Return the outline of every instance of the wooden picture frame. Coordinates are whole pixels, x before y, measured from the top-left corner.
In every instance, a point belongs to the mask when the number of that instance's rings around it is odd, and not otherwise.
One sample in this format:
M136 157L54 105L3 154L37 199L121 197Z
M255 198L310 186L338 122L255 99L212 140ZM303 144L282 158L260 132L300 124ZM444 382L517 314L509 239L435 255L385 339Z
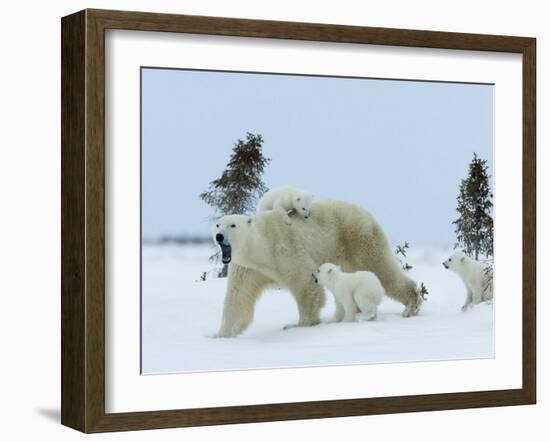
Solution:
M302 23L100 10L85 10L62 18L62 359L62 424L84 432L99 432L348 416L529 404L535 404L536 396L536 117L536 41L532 38ZM105 85L105 29L136 30L361 44L517 53L522 55L523 79L523 356L523 386L517 389L339 400L122 413L105 413Z

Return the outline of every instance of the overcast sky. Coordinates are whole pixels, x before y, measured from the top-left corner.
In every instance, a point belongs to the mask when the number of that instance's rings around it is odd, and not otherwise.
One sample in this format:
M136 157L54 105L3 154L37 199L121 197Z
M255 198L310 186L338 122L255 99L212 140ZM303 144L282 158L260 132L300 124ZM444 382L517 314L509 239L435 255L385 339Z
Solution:
M142 69L142 229L144 238L186 234L209 235L214 210L199 199L198 195L224 170L234 143L248 132L259 133L264 137L264 154L271 159L263 180L269 188L290 184L314 192L317 199L336 198L359 204L374 214L382 224L393 243L408 241L413 245L452 245L455 241L453 225L458 188L474 152L488 160L491 173L493 169L493 86L487 85L322 77L151 69Z

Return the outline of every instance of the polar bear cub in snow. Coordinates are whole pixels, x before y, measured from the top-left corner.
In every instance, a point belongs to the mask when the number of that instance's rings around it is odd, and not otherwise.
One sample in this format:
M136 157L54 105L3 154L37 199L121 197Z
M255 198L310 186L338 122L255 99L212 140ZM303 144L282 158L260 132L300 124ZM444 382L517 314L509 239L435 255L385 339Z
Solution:
M359 317L364 320L372 320L376 319L378 307L382 300L385 292L383 287L377 276L373 273L369 271L359 271L351 273L343 272L339 266L329 263L325 263L320 266L318 270L312 274L315 282L327 288L333 293L336 304L335 322L350 322L354 320L357 313L360 312Z
M466 301L461 310L465 310L474 305L493 298L492 281L492 272L487 272L487 266L475 260L470 258L462 252L456 252L442 263L445 268L454 271L459 275L467 289Z
M313 200L313 195L300 189L295 188L288 186L276 188L265 193L258 203L257 213L263 212L269 210L273 210L279 213L286 224L291 225L292 222L288 214L289 210L295 210L297 214L306 219L309 217L310 208Z

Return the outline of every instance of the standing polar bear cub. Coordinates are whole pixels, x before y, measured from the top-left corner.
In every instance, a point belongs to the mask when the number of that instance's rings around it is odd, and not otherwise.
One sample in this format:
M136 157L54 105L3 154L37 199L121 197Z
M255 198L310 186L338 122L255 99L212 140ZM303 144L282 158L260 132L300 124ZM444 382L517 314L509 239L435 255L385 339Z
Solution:
M340 267L331 263L324 263L312 275L316 283L328 288L333 293L336 304L336 312L334 318L334 322L350 322L354 320L357 313L360 312L361 319L368 320L372 320L376 319L378 306L382 301L384 294L384 289L376 275L369 271L361 271L350 273L343 272Z
M263 196L258 203L257 214L269 210L273 210L280 214L283 220L288 225L293 224L288 213L291 210L295 210L297 214L306 219L309 218L309 213L313 198L313 195L303 190L288 186L268 190Z
M465 310L474 305L493 298L492 281L490 274L485 270L488 268L481 263L470 258L461 252L456 252L442 263L444 267L457 273L465 284L467 290L466 301L461 310Z

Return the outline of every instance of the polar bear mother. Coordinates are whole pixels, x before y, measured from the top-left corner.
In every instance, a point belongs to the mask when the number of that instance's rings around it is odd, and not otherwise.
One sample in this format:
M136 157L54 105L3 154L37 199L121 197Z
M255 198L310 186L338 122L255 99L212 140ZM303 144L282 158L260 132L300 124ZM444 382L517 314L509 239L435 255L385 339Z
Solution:
M234 337L243 332L253 320L255 304L261 293L271 286L285 287L291 292L298 305L299 319L297 326L311 326L320 323L320 311L325 301L325 291L312 280L311 273L325 262L332 262L348 272L363 270L372 271L380 280L388 296L400 302L406 307L402 315L408 317L416 314L422 301L415 282L405 275L393 253L384 231L372 215L359 207L342 201L326 200L313 203L310 218L306 220L295 216L291 226L281 222L279 215L273 211L266 211L253 217L242 215L227 215L218 220L213 230L214 241L221 247L223 263L230 263L224 305L222 323L217 337Z

